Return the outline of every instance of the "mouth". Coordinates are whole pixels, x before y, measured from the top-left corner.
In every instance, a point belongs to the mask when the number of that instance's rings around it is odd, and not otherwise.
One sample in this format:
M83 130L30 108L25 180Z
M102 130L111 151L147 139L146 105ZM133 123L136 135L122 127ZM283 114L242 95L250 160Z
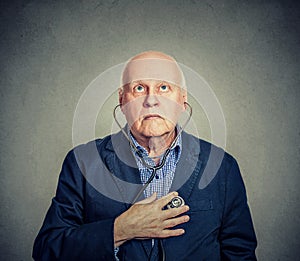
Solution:
M143 119L144 120L151 120L160 119L164 119L158 114L148 114L144 116Z

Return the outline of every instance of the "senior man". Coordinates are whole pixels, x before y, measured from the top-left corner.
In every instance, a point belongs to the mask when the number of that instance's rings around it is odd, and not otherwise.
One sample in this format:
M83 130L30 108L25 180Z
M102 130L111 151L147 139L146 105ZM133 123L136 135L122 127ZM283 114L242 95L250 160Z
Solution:
M180 115L188 108L187 97L183 74L173 57L160 52L148 51L135 56L127 63L122 76L122 86L119 91L119 100L121 111L125 115L127 123L120 132L75 148L67 155L62 168L56 193L34 245L33 256L35 260L255 260L256 239L249 210L244 186L237 163L233 157L210 144L184 132L178 122ZM221 164L210 183L204 188L200 189L198 185L213 147L223 155ZM177 207L165 207L178 196L186 203ZM95 184L106 187L107 194ZM119 194L121 200L107 195Z

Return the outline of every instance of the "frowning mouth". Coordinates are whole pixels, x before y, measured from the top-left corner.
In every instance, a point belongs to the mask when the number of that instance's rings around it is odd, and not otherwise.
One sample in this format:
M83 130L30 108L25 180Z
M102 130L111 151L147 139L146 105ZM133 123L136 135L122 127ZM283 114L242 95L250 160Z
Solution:
M143 115L143 120L150 120L159 119L163 119L163 117L158 114L148 114L144 116Z

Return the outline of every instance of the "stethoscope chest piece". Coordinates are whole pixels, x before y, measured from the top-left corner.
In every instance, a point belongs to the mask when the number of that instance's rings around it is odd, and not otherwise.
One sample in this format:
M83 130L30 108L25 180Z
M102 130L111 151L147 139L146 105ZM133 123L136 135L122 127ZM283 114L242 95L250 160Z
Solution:
M184 205L185 203L182 197L178 196L174 197L167 205L167 207L168 209L173 208L177 208Z

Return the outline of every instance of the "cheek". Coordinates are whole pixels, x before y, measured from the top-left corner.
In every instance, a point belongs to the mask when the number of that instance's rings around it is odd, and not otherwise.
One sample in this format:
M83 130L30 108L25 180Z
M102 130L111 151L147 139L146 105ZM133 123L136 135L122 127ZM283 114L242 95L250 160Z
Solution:
M134 124L139 118L141 114L142 105L142 101L138 99L136 99L129 102L128 102L122 106L122 111L125 116L128 123L130 125Z
M161 102L161 111L163 116L167 119L174 124L176 124L181 114L184 110L183 102L181 103L176 100L172 100L167 98L164 98Z

